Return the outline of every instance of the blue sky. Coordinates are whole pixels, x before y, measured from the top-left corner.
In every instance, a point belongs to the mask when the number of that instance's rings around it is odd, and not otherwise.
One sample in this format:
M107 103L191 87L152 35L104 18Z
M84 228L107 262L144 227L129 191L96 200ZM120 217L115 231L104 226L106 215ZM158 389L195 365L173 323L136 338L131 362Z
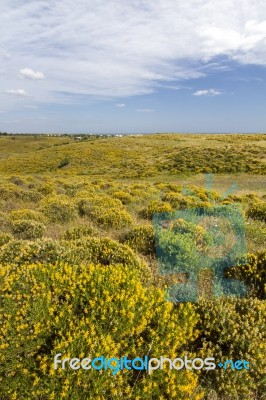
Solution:
M0 131L14 132L99 133L204 132L266 132L266 0L186 0L111 0L107 2L102 0L0 0L0 41Z

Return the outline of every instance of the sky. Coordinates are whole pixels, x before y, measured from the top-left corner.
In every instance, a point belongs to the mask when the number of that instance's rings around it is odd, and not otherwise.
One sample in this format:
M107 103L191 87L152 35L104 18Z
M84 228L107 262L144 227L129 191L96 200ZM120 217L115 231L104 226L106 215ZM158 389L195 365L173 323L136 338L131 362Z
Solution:
M46 0L0 0L0 131L18 133L138 133L169 132L192 133L231 133L266 132L266 0L260 0Z

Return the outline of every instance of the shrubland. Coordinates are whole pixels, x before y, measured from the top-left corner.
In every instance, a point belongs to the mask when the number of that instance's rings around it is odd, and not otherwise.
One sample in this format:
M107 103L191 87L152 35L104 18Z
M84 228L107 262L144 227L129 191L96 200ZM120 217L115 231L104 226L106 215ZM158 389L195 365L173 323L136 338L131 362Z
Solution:
M24 399L120 399L189 399L228 400L239 399L256 400L265 398L265 349L266 294L265 258L266 244L265 135L159 135L91 138L77 142L71 137L45 138L0 136L1 153L0 176L0 337L0 396L3 400ZM157 232L153 219L156 214L170 215L176 211L199 209L211 212L216 207L239 206L242 213L248 254L225 272L225 277L242 281L248 288L246 298L200 298L197 302L173 303L166 300L165 292L173 283L171 276L161 275L158 266L157 240L174 263L192 263L194 257L206 254L213 244L207 225L195 224L179 217L167 222ZM150 375L135 371L123 371L114 376L108 371L54 371L53 356L59 352L74 357L85 355L123 356L178 357L185 355L248 360L252 367L250 371L173 372L166 369ZM204 172L216 173L213 187L204 186ZM239 184L234 193L224 191L235 181Z

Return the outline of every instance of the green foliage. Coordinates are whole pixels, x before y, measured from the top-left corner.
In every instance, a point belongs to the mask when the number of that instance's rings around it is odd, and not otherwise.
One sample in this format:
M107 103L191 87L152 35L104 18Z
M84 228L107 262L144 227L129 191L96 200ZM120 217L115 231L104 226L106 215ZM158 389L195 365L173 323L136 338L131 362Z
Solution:
M155 253L155 240L153 227L148 225L147 226L143 225L135 227L133 229L128 232L123 236L122 241L125 245L126 244L134 250L139 252L145 255L154 255Z
M32 220L16 219L17 220L13 221L11 225L14 236L20 239L30 240L40 238L42 237L46 228L47 227L43 224L37 221Z
M68 157L64 157L66 158L63 158L60 162L58 166L58 168L62 168L68 165L70 162Z
M123 204L127 204L131 203L133 199L131 195L128 193L121 190L117 191L116 191L111 195L115 198L120 200Z
M254 202L249 208L247 212L247 216L254 219L266 222L266 202Z
M117 264L121 264L143 272L146 267L139 259L129 247L111 239L104 238L85 237L74 242L62 241L58 241L46 238L33 241L13 240L2 246L0 250L0 264L11 264L20 266L33 263L42 262L49 262L53 263L57 261L65 261L74 264L87 264L90 262L104 265Z
M240 398L247 399L263 398L265 393L266 343L266 303L257 299L236 299L232 298L228 299L224 298L210 301L205 300L200 302L196 305L196 309L200 317L197 327L200 331L200 335L195 344L195 350L198 357L199 349L203 357L214 357L217 362L228 360L245 360L249 362L250 371L245 370L231 371L230 365L226 370L217 368L218 369L208 371L208 376L201 374L202 385L209 391L213 391L217 393L218 398L232 400Z
M248 254L247 262L245 263L241 262L236 266L227 270L226 272L226 276L244 281L249 287L250 291L250 295L254 296L261 299L266 299L266 250L257 254Z
M13 239L13 236L9 233L4 232L0 232L0 246L2 246L7 243Z
M44 223L46 222L46 219L44 215L40 212L35 210L27 209L18 209L20 210L15 210L10 213L10 218L12 221L21 220L29 220L36 221Z
M56 196L54 196L45 198L41 203L41 212L43 212L49 220L50 222L65 223L70 221L74 219L76 215L76 210L74 205L72 201L66 196L60 195Z
M180 272L180 267L182 267L182 271L192 272L191 268L194 268L196 273L196 265L202 267L202 265L199 261L200 254L204 255L206 251L212 243L211 237L203 227L190 222L185 221L184 219L178 218L178 219L171 221L166 220L156 227L156 242L159 251L158 256L161 260L163 264L163 271Z
M65 246L59 242L51 239L46 238L42 238L34 241L14 240L10 241L6 244L0 249L0 264L11 264L15 265L20 266L33 263L44 262L49 262L53 263L66 257L69 252L71 252L71 247L66 245Z
M0 225L1 229L7 228L10 225L8 217L6 213L0 211Z
M249 219L246 223L245 226L245 234L248 246L248 249L250 253L254 252L261 251L265 249L266 235L266 223L258 220Z
M67 229L64 234L63 239L66 240L76 240L82 238L86 236L94 236L96 233L95 228L92 227L87 225L80 225L82 226L78 226L71 228Z
M143 218L148 219L152 219L153 215L157 213L164 213L170 212L173 210L170 204L166 202L159 201L153 200L145 207L140 211L140 216Z
M117 229L129 226L131 225L133 221L131 216L125 209L122 204L120 200L111 198L111 197L105 195L103 196L93 196L89 198L85 198L78 201L78 208L80 216L87 216L98 225L104 228L115 228Z

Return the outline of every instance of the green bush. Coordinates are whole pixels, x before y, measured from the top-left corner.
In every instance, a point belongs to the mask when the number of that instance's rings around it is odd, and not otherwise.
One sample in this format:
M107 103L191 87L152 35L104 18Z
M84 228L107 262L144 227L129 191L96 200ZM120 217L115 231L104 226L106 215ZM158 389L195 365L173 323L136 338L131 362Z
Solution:
M132 249L141 253L144 255L154 255L155 253L155 238L154 231L152 226L148 226L142 225L143 226L139 226L135 227L124 235L122 239L122 242L132 248Z
M59 242L51 239L43 238L34 241L14 240L10 241L6 244L1 247L0 252L0 264L11 264L20 266L33 263L44 262L49 262L53 263L64 258L70 251L71 246L67 245L63 245Z
M80 216L86 216L90 218L100 226L104 228L115 228L120 229L131 225L133 221L131 216L125 209L121 201L110 197L105 195L103 196L99 196L95 195L90 198L85 198L78 201L78 208Z
M212 239L203 227L179 218L173 221L169 220L161 221L156 227L156 236L157 254L165 271L170 273L185 271L195 274L197 273L198 268L202 268L202 265L207 261L204 255L212 243ZM206 269L209 266L204 265Z
M165 203L166 202L170 203L173 208L178 209L182 208L182 206L186 206L186 200L184 196L182 194L174 192L168 192L164 194L163 193L162 199Z
M114 240L107 238L102 238L86 237L88 238L83 238L75 242L75 248L73 245L71 252L67 258L66 257L67 261L72 262L76 261L86 263L90 262L99 264L104 265L116 264L120 264L139 270L145 269L144 265L129 247Z
M100 207L108 209L124 209L124 208L121 201L113 198L104 194L104 195L93 194L89 196L88 195L80 198L78 197L76 201L77 201L78 209L81 216L86 216L91 217L92 212L93 214L94 209Z
M144 207L140 212L140 217L147 219L152 219L153 215L157 213L165 213L170 212L173 210L171 205L168 203L160 201L152 200L154 201L149 202L148 206Z
M87 225L82 225L80 226L79 226L67 229L64 234L63 237L64 240L76 240L82 238L86 236L93 236L97 233L96 232L95 228L92 227Z
M93 221L94 221L100 226L104 228L114 228L119 229L124 228L130 226L133 222L131 215L125 210L120 210L115 208L109 209L105 209L107 208L99 206L94 208L92 214L91 212L91 217Z
M133 197L128 193L121 190L120 191L116 191L111 195L115 198L120 200L124 205L127 204L131 203L133 199Z
M20 219L22 220L17 220L13 221L11 225L12 227L12 231L15 236L20 239L30 240L40 238L42 237L46 228L47 227L43 224L37 221L31 220L24 220Z
M13 240L2 246L0 250L0 264L24 265L33 263L37 263L62 261L69 262L73 264L87 264L91 262L104 265L119 264L130 267L136 270L143 271L146 267L129 247L111 239L107 238L85 237L74 242L64 241L60 241L44 238L33 241Z
M254 202L249 208L247 212L247 216L256 220L258 220L266 222L266 203L264 202Z
M40 212L35 210L25 209L18 209L20 210L15 210L10 213L10 217L12 221L19 220L31 220L40 222L45 223L46 221L45 215Z
M229 269L226 272L226 276L230 278L238 279L245 282L248 286L250 290L250 295L255 296L261 299L266 299L266 250L257 254L248 254L246 263L240 261L239 265Z
M48 197L44 199L41 203L41 212L43 212L49 220L51 222L60 223L64 223L68 222L72 220L76 217L76 211L75 207L73 203L67 196L61 195L56 196Z
M10 224L9 221L8 217L6 213L0 211L0 223L1 229L3 229L9 227Z
M266 241L266 223L258 220L254 220L250 219L245 223L245 234L249 252L253 253L259 251L263 251L266 247L265 243Z
M195 351L198 357L200 348L203 357L214 357L217 364L226 360L245 360L249 362L249 371L244 369L232 371L230 366L226 369L217 368L209 371L207 375L202 373L200 377L203 385L207 392L214 392L218 396L213 398L232 400L237 399L257 399L262 398L265 393L266 343L266 302L256 299L245 299L225 298L211 301L203 300L196 305L196 309L200 317L197 327L200 331L200 335L195 344Z
M7 243L13 239L13 236L9 233L4 232L0 232L0 246L2 246Z

